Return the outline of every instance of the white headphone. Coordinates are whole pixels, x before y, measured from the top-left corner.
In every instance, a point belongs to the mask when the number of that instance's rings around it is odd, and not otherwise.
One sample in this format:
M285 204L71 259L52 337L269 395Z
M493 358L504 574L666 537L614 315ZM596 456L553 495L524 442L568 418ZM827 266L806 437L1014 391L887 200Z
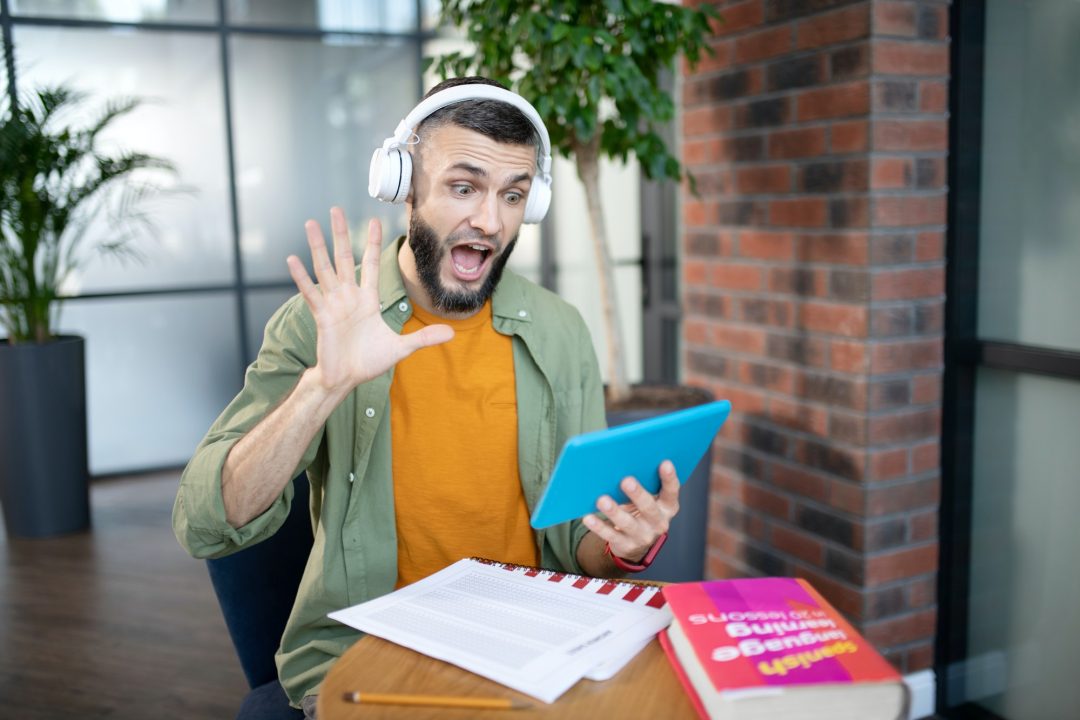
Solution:
M541 155L527 200L523 219L523 223L539 223L545 216L551 201L551 151L549 135L538 113L532 105L516 93L491 85L470 83L442 90L419 103L398 125L394 132L372 155L369 172L369 195L384 202L401 203L408 196L412 173L412 155L402 147L408 144L414 128L427 117L443 107L470 100L493 100L509 104L519 109L536 129L541 143Z

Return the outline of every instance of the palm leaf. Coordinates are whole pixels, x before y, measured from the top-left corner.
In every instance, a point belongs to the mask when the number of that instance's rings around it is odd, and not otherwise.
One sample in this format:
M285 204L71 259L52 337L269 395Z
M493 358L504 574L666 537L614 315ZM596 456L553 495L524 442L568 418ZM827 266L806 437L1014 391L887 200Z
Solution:
M144 202L165 192L158 186L135 177L148 173L175 173L173 165L165 159L135 151L104 152L99 145L100 137L116 120L139 108L140 100L129 97L108 101L90 124L74 127L66 117L82 106L87 96L64 85L25 92L14 105L6 97L0 100L0 321L12 342L43 341L51 335L60 302L59 291L66 279L95 252L104 252L124 260L140 258L134 241L154 232L152 216L145 211ZM90 237L87 232L92 220L102 212L108 212L110 232L106 237Z

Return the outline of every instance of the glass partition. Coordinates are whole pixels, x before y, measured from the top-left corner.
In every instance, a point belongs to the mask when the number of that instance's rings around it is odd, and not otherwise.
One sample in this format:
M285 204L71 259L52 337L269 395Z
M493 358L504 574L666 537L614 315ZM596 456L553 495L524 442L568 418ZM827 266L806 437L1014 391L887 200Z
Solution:
M979 287L979 335L987 339L1080 351L1080 325L1074 317L1080 305L1080 284L1075 277L1080 264L1080 213L1076 199L1080 194L1080 85L1080 3L1070 0L1054 0L1032 3L990 2L987 8L984 94Z
M142 207L153 218L154 232L142 232L134 245L143 261L119 263L115 258L91 255L63 290L70 295L152 288L231 283L235 274L231 232L223 97L218 40L214 35L77 28L15 26L14 37L20 64L17 78L21 93L47 85L66 84L87 95L87 102L67 118L78 127L88 126L99 116L108 101L134 97L144 99L141 107L114 122L103 136L103 148L110 151L141 150L171 160L177 168L176 176L146 172L141 178L170 189ZM86 246L118 232L103 213L87 228Z
M97 475L139 468L185 465L200 439L231 397L241 388L241 365L235 299L229 292L195 296L139 297L71 301L63 309L60 326L64 331L85 337L90 472Z
M615 268L616 297L625 346L623 350L628 379L635 383L643 378L642 356L641 241L639 170L635 160L624 164L605 159L601 161L600 185L603 194L609 246ZM571 161L559 157L554 160L553 190L554 241L557 259L557 292L580 310L592 334L594 345L605 381L607 377L606 330L602 310L594 249L591 237L583 186Z
M259 290L249 291L246 296L246 304L249 357L245 358L245 364L250 364L255 358L262 344L265 326L276 310L297 292L295 287L271 290Z
M1080 525L1074 516L1080 502L1076 468L1080 466L1080 444L1076 443L1080 403L1080 383L992 370L979 370L977 384L974 471L976 481L972 511L970 601L967 658L962 671L962 700L974 701L1009 720L1072 717L1080 703L1080 685L1072 681L1075 649L1080 642L1080 625L1074 603L1080 595L1080 575L1073 570L1080 548Z
M228 0L226 7L229 22L238 25L287 26L301 28L314 28L330 31L383 32L408 32L416 27L416 3L412 0L260 0L256 2L249 0Z
M157 23L182 22L215 22L218 16L216 0L8 0L13 15L61 18L74 18L98 20L121 23L153 22Z
M367 196L368 167L371 155L415 103L419 92L415 48L408 44L352 40L236 36L231 43L233 102L241 241L245 281L252 282L278 281L291 284L284 258L294 253L309 261L303 225L310 217L320 222L329 238L329 208L336 204L344 208L353 230L354 247L361 247L370 216L382 219L385 240L405 231L402 206L385 205Z

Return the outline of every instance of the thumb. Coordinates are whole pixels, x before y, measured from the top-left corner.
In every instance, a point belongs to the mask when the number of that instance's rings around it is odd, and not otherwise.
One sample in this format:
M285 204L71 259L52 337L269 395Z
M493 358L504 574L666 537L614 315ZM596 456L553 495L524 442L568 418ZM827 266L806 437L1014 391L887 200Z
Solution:
M412 333L401 336L405 349L410 354L420 349L450 341L455 336L452 328L446 325L430 325Z

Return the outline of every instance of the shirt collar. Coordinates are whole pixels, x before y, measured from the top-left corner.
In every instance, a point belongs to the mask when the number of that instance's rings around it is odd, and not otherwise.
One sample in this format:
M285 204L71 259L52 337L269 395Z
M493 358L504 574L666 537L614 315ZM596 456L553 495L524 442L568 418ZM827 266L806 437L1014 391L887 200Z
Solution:
M379 296L380 306L384 311L400 301L408 299L406 290L398 262L398 253L406 237L402 236L383 249L380 259L379 278Z

